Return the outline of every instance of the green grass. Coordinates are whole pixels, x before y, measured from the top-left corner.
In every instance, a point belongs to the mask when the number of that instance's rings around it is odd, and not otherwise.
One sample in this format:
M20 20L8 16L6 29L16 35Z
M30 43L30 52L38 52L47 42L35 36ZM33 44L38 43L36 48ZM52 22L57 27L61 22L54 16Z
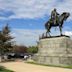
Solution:
M55 67L65 68L72 69L72 65L62 66L51 65L41 64L33 62L26 62L26 63L38 65L44 66Z
M0 72L15 72L10 70L9 70L2 66L0 66Z

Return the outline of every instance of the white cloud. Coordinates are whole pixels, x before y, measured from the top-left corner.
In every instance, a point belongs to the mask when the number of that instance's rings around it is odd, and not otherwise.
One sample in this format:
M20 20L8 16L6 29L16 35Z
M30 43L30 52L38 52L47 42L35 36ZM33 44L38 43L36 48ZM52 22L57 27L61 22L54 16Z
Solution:
M45 32L44 30L34 30L22 29L13 29L12 34L11 35L16 38L13 40L15 40L17 44L22 44L28 46L32 45L36 45L36 41L40 40L39 39L39 35L43 35L41 34Z
M51 10L55 7L57 8L59 13L61 13L65 11L68 12L70 12L71 16L70 16L69 20L72 20L72 0L64 0L61 2L58 0L0 0L0 9L9 10L15 13L13 14L15 15L10 16L10 18L34 18L38 17L38 18L42 17L46 15L50 15Z
M72 31L65 31L65 35L72 36Z
M13 1L9 0L0 0L0 9L4 9L13 11L13 12L16 14L10 17L11 18L31 18L42 17L46 14L49 14L50 11L53 7L56 2L56 0L51 0L53 1L49 0L11 0Z

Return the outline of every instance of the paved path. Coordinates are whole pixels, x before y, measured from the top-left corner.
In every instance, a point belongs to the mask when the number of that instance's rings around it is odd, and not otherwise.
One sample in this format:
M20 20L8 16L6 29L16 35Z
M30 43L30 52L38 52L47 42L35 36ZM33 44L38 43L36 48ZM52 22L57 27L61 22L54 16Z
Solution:
M72 69L59 68L55 67L50 67L37 65L29 64L22 62L9 62L5 63L0 63L0 65L5 66L7 68L16 72L72 72Z

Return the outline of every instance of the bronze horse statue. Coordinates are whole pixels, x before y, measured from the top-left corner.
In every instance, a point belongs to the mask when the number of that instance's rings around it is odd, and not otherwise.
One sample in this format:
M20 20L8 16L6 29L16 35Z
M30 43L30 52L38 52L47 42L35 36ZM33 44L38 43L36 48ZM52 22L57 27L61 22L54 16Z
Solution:
M50 37L50 30L52 27L56 27L59 26L60 31L60 35L62 35L62 29L64 21L68 20L67 19L70 15L70 13L66 12L65 12L61 14L56 21L56 24L53 23L55 22L51 19L48 19L50 20L46 22L45 25L46 31L47 29L46 35L47 37L47 33L48 33Z

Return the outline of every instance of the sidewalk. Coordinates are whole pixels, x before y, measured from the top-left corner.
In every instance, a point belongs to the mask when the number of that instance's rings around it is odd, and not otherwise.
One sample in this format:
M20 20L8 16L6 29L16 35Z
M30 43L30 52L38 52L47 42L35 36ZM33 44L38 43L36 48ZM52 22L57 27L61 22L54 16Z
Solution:
M72 72L72 69L60 68L54 67L50 67L37 65L29 64L22 62L9 62L5 63L0 63L0 65L5 66L7 68L16 72Z

